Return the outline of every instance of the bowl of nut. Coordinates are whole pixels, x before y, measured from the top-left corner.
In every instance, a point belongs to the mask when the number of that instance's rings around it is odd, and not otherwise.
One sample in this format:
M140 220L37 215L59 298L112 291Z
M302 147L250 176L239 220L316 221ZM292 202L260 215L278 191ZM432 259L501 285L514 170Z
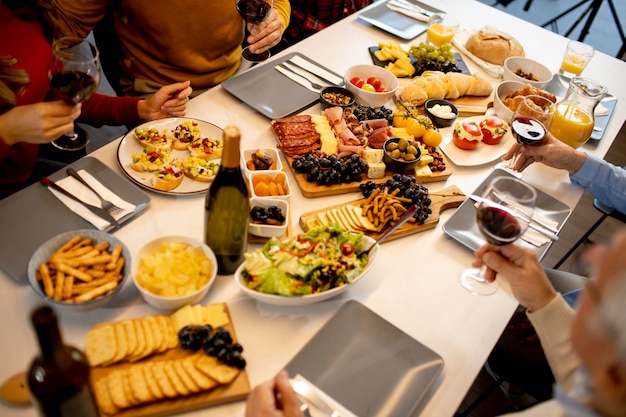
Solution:
M343 87L333 86L329 86L321 90L320 95L320 102L323 109L336 106L343 107L348 107L355 103L355 96L352 92L347 89Z
M503 79L506 81L516 81L531 85L538 88L544 88L547 83L552 79L553 75L552 71L547 67L539 62L536 61L529 58L516 56L507 58L504 63L504 70Z
M421 150L415 141L409 140L406 138L393 137L386 140L383 147L384 152L383 157L383 161L388 169L395 172L404 172L415 168L421 156Z
M164 310L173 310L188 304L198 303L207 293L214 282L217 272L217 260L212 250L204 243L192 238L184 236L165 236L149 242L138 251L132 266L132 277L135 285L146 302L156 308Z
M263 171L276 170L281 171L283 168L282 162L276 149L276 148L265 147L261 148L249 148L245 149L241 152L242 162L242 169L247 179L252 171Z
M28 280L35 293L51 305L60 310L72 312L83 312L102 307L110 302L120 291L129 276L131 258L128 249L119 239L108 233L92 229L86 229L61 233L42 244L32 255L27 267Z
M256 236L268 238L277 237L284 235L287 229L289 214L289 203L284 200L265 198L253 198L250 199L251 210L250 215L249 233Z

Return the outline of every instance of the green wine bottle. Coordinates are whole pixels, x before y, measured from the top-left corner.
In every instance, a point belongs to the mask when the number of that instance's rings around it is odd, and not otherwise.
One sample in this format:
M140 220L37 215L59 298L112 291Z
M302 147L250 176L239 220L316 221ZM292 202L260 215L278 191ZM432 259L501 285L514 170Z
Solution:
M49 307L40 307L32 313L32 323L35 329L39 343L41 354L35 358L29 369L27 381L29 389L40 416L44 417L68 417L72 416L91 417L99 416L90 385L89 375L91 369L84 354L73 347L64 345L59 328L56 313Z
M224 148L220 168L208 191L205 204L205 242L212 250L217 258L219 275L232 275L243 261L247 243L250 210L247 187L240 168L240 132L238 128L233 126L229 126L224 129Z

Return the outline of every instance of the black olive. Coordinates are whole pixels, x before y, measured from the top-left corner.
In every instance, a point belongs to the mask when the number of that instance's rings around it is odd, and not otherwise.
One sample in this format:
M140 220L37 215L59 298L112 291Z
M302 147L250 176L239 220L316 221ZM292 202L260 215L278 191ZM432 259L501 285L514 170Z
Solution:
M266 209L262 207L258 206L254 206L251 211L251 217L253 221L265 222L266 221L268 217L268 213Z

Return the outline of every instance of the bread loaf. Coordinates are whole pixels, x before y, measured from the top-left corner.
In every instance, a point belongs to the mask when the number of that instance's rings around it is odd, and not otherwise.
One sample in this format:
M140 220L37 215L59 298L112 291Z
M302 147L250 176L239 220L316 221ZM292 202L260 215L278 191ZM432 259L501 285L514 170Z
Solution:
M401 100L415 105L421 105L429 99L448 99L453 100L465 95L474 96L488 96L492 93L493 89L489 81L477 74L470 75L452 72L446 73L435 71L425 71L422 75L414 78L400 93Z
M496 29L490 26L486 26L470 35L464 47L475 56L493 64L502 65L507 58L513 56L524 56L524 51L522 45L514 38L510 35Z

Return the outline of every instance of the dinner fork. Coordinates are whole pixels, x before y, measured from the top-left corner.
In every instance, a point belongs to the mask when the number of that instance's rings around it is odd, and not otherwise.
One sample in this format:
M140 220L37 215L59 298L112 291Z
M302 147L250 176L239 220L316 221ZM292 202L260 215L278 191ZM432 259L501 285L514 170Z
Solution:
M99 199L101 203L101 207L113 216L123 212L124 209L117 206L110 201L102 197L88 182L84 180L76 170L70 167L68 167L66 171L68 175L69 175L76 179L92 191Z
M309 82L312 87L317 90L319 90L326 87L326 86L318 84L309 78L294 70L286 65L282 63L277 65L278 66L289 72L298 76Z
M341 415L338 411L333 409L330 405L319 396L309 384L299 379L291 378L289 381L292 387L297 394L303 399L308 402L316 408L325 413L330 417L341 417Z

